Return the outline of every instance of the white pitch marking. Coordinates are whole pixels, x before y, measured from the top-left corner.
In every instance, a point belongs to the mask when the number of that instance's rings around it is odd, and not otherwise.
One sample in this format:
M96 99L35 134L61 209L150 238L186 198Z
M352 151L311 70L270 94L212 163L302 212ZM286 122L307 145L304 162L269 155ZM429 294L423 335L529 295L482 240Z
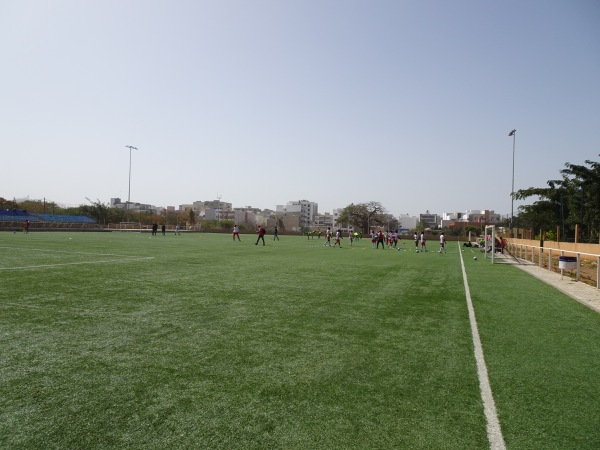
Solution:
M65 250L38 249L32 248L8 247L0 247L0 248L14 250L22 252L27 251L43 252L56 253L62 253L78 255L102 256L128 257L127 255L113 254L109 254L86 252L77 252Z
M48 268L64 266L75 265L94 264L98 264L116 262L124 262L140 260L145 260L154 259L154 257L122 257L124 258L109 260L98 261L94 261L74 262L70 263L48 264L31 266L13 267L0 268L0 271L7 270L26 270L44 268Z
M497 413L489 379L482 346L479 334L473 305L470 293L462 252L459 251L461 262L463 278L471 328L474 346L474 350L481 393L487 425L486 427L491 450L505 450L506 448Z

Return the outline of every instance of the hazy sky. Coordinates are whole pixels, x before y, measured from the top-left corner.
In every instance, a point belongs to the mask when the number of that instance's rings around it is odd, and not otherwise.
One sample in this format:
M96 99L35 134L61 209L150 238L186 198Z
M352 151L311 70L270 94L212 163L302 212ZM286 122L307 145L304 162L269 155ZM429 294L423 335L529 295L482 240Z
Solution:
M0 149L0 197L42 199L70 205L128 197L129 153L126 144L140 148L132 154L131 201L166 206L220 198L236 207L249 206L272 209L293 200L317 201L321 213L356 202L379 201L393 214L491 209L506 215L511 211L512 141L507 132L516 127L515 189L545 186L547 180L559 178L564 164L600 159L600 0L410 0L380 1L324 0L56 1L0 0Z

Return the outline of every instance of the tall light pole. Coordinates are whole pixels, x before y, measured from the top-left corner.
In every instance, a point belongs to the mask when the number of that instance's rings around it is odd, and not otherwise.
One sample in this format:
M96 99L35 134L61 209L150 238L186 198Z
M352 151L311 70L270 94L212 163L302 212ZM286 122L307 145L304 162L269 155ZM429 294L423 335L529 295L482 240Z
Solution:
M512 179L511 202L511 217L510 222L511 238L512 236L512 231L514 216L514 180L515 158L515 153L516 133L516 129L511 130L508 135L513 137L513 141L512 174Z
M220 194L218 192L217 195L218 202L217 209L217 223L219 226L220 222L220 214L221 198L222 198Z
M126 207L127 213L127 221L129 221L129 212L130 196L131 176L131 170L132 154L132 150L139 150L135 147L130 145L127 145L124 147L129 148L130 157L129 166L129 179L128 192L127 209Z

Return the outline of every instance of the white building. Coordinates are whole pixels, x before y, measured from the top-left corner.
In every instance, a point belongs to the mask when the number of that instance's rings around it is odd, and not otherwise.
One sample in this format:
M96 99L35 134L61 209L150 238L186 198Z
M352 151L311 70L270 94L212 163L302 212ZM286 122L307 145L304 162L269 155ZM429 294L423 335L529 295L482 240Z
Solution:
M313 229L319 229L323 230L329 227L333 228L334 224L334 219L332 214L327 212L323 214L315 214L314 219L312 226Z
M463 221L474 223L472 222L479 222L489 224L495 224L500 223L502 219L501 214L497 214L492 210L467 210L461 219Z
M416 228L417 227L418 219L416 216L410 216L407 214L400 214L399 219L399 228L402 230L411 230Z
M442 214L442 221L456 221L461 219L462 213L457 212L449 213L447 212Z
M307 200L301 200L299 201L293 201L289 202L285 205L276 205L276 211L277 215L291 214L296 213L300 215L300 226L305 227L310 227L313 223L318 212L318 204Z
M148 204L142 204L138 202L122 202L120 198L111 198L110 201L111 206L118 209L127 210L132 216L134 213L139 215L144 214L155 214L153 215L161 214L164 210L164 208Z
M440 223L439 219L437 214L429 213L429 211L425 213L420 214L419 219L422 228L423 227L432 228L436 228Z
M237 207L234 211L234 222L240 225L242 224L250 226L255 226L257 222L257 212L252 209L237 209Z
M476 224L497 224L501 222L502 218L501 214L497 214L492 210L468 210L464 212L444 213L442 216L442 227L447 227L456 222Z
M344 208L338 208L333 210L333 221L335 226L338 227L344 226L348 224L344 224L338 223L338 219L341 213L343 212Z

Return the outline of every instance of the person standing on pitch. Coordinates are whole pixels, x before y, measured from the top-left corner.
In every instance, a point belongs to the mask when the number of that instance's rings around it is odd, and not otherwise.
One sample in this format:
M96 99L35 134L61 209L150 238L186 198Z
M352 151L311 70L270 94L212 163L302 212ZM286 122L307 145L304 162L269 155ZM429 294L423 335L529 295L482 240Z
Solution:
M427 252L426 243L426 238L424 232L422 232L420 236L421 248L421 252Z
M241 241L239 234L239 228L237 224L235 224L233 228L233 240L234 242L237 236L238 241Z
M331 230L329 226L326 231L325 242L324 246L330 246L331 248Z
M161 227L162 235L165 236L166 234L166 225L164 224L163 223Z
M443 232L442 232L439 239L440 241L440 246L439 253L446 253L445 248L445 237Z
M264 236L266 232L265 231L264 227L261 225L258 230L258 237L256 242L255 245L258 245L258 243L262 238L263 245L264 247L265 243Z
M417 233L415 231L414 235L414 239L415 247L416 252L419 252L419 237Z
M339 229L336 231L335 238L335 242L333 247L335 248L336 244L337 246L338 244L341 249L341 232Z
M385 249L384 235L382 230L380 228L377 234L377 244L376 248L378 249L379 247L380 242L383 250L384 249Z
M274 240L278 240L279 242L278 232L278 228L276 225L274 228Z

